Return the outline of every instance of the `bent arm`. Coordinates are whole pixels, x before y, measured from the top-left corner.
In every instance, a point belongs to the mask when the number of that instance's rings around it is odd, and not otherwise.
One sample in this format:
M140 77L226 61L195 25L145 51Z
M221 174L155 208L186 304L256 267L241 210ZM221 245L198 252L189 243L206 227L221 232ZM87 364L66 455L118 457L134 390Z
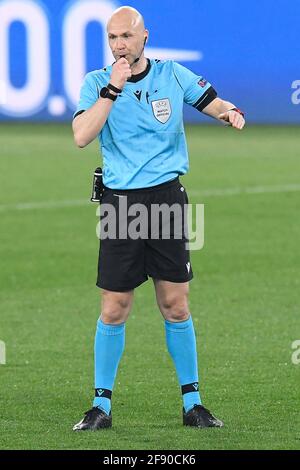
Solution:
M242 112L237 109L233 103L223 100L219 98L216 98L202 110L202 112L224 123L224 121L233 127L242 130L245 124L245 120Z
M211 103L202 110L202 112L212 117L217 119L220 114L232 109L236 106L230 102L226 101L225 101L217 97L216 97Z
M105 98L99 98L95 104L92 107L78 115L74 119L72 125L75 143L78 147L83 148L92 142L98 135L101 131L107 119L112 107L114 103L112 100Z
M77 146L81 148L85 147L95 139L101 131L105 124L114 103L115 102L108 98L97 98L95 91L95 85L94 81L91 86L87 81L87 94L82 93L85 97L84 103L88 103L92 100L94 104L86 110L75 117L72 124L74 139ZM123 88L127 80L132 74L128 61L124 58L121 58L113 65L110 80L111 85L113 85L121 91ZM110 90L110 94L117 95L116 91Z

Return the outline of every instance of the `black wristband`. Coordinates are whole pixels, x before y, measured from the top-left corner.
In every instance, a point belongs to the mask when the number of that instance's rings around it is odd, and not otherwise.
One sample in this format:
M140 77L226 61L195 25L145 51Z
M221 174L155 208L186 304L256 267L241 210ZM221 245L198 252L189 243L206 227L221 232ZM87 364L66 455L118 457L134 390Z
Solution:
M122 90L117 88L118 87L113 86L110 82L107 86L107 88L116 93L119 94L123 91Z
M239 109L235 107L235 108L230 109L229 111L233 110L234 111L240 114L244 119L245 113L243 112Z

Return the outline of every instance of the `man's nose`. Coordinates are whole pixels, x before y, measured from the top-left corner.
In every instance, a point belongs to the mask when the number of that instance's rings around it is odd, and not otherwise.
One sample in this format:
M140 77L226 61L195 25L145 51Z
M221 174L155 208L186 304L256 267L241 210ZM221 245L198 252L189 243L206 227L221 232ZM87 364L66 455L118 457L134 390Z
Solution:
M125 49L124 48L125 45L123 39L121 38L117 38L116 41L116 49L119 50Z

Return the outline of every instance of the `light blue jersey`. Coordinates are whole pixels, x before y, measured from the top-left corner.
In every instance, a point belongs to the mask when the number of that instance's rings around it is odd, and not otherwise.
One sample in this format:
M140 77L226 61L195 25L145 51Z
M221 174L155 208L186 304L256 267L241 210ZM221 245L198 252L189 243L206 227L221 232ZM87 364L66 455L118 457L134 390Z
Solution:
M166 61L148 60L148 66L145 72L132 77L127 81L123 90L114 103L104 126L99 135L100 146L103 158L103 181L106 186L113 189L133 189L150 187L161 184L187 172L189 167L188 155L183 123L183 106L184 102L201 110L215 98L216 94L210 84L200 76L195 74L181 65L171 60ZM112 65L103 69L91 72L86 75L81 91L80 99L75 116L81 111L89 109L99 98L101 89L109 83L112 70Z

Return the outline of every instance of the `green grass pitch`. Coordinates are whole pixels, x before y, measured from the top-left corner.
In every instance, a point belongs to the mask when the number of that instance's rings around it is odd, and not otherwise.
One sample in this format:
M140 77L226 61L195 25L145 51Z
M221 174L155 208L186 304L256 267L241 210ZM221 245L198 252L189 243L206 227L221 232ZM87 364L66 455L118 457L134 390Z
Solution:
M190 202L205 203L205 244L203 250L191 252L194 276L190 289L190 307L196 327L201 388L204 404L226 423L223 429L202 430L182 428L181 397L174 369L166 349L163 322L157 308L151 280L136 290L134 306L126 330L126 349L120 365L113 397L113 429L95 433L73 433L72 427L90 407L93 393L93 340L99 309L99 291L95 286L98 245L96 234L96 206L89 202L92 173L99 162L97 142L82 151L74 147L70 125L16 125L0 124L0 260L0 339L6 343L7 363L0 366L0 449L7 449L268 449L300 449L300 366L292 363L292 342L300 338L300 256L299 252L300 230L300 136L298 127L248 127L242 133L220 126L186 127L190 155L190 173L181 180L190 193Z

